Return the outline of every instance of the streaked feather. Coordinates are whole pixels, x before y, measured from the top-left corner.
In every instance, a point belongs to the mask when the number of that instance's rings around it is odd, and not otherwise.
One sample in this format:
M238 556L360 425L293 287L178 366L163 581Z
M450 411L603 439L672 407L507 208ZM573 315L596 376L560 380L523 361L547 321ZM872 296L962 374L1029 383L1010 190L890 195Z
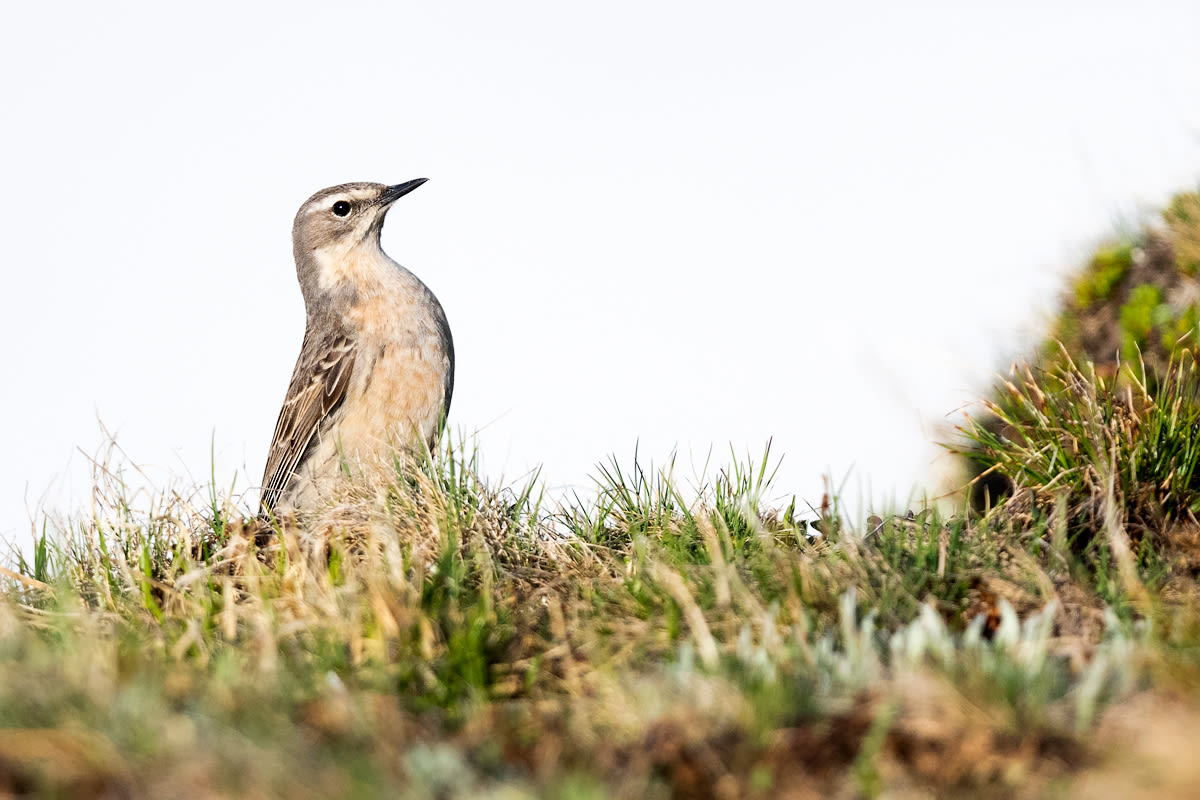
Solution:
M317 440L319 432L329 424L331 415L345 398L357 351L356 342L344 331L329 332L315 336L310 326L306 334L276 426L264 473L259 514L273 508L290 483L307 453Z

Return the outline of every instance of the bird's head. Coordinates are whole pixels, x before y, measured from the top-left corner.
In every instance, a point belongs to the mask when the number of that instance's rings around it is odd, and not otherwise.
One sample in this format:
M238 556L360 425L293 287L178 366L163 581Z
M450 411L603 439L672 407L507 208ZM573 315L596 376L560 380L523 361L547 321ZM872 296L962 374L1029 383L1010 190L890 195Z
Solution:
M347 278L352 277L351 271L357 262L374 258L380 253L379 244L380 234L387 211L395 201L422 185L428 179L420 178L394 185L365 182L346 183L318 191L301 206L295 218L293 229L293 243L299 280L307 302L318 289L323 293L333 291Z

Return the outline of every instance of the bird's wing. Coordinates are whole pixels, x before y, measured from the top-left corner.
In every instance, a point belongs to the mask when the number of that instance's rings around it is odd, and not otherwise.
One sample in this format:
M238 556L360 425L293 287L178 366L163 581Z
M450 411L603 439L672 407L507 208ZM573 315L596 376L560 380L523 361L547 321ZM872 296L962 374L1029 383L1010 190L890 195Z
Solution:
M273 508L295 473L324 423L343 400L349 383L356 354L356 342L342 331L318 337L307 331L276 427L268 455L261 493L260 512Z

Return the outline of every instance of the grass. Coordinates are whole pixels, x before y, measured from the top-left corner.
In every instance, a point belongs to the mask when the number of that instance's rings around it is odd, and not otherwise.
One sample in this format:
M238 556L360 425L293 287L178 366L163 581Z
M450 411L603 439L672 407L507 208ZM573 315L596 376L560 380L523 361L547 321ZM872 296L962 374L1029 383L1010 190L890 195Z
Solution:
M99 473L93 515L52 525L0 578L0 787L9 792L58 796L157 796L662 797L891 796L899 792L945 796L1036 796L1062 790L1109 770L1108 710L1142 696L1195 692L1199 635L1190 594L1171 593L1187 570L1175 563L1175 540L1158 534L1193 514L1194 365L1153 390L1132 382L1120 392L1085 370L1025 377L1006 412L1021 435L978 439L988 460L1027 492L985 514L941 515L935 508L871 518L864 530L849 529L831 498L810 514L764 508L777 462L767 446L759 457L736 459L685 494L666 469L611 459L598 467L596 499L548 506L536 481L495 489L478 475L476 453L462 443L381 483L354 486L302 527L284 526L267 548L255 547L256 526L215 489L136 504L116 472Z

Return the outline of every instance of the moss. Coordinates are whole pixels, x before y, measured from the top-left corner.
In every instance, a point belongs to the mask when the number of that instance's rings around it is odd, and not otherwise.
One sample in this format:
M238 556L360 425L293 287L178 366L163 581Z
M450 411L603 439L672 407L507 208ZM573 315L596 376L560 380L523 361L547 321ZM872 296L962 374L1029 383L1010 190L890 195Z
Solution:
M1164 322L1163 317L1170 318L1170 308L1162 303L1162 293L1157 286L1145 284L1136 287L1131 293L1129 299L1120 309L1120 322L1122 333L1122 355L1127 360L1136 359L1138 351L1143 347L1153 329Z
M1098 251L1083 274L1075 284L1074 293L1077 307L1086 308L1095 302L1107 299L1113 290L1127 275L1133 263L1133 245L1128 241L1119 244L1103 248Z
M1181 347L1194 347L1198 340L1197 333L1198 324L1200 324L1200 314L1196 305L1189 305L1184 309L1182 314L1163 327L1161 344L1164 350L1171 352Z

